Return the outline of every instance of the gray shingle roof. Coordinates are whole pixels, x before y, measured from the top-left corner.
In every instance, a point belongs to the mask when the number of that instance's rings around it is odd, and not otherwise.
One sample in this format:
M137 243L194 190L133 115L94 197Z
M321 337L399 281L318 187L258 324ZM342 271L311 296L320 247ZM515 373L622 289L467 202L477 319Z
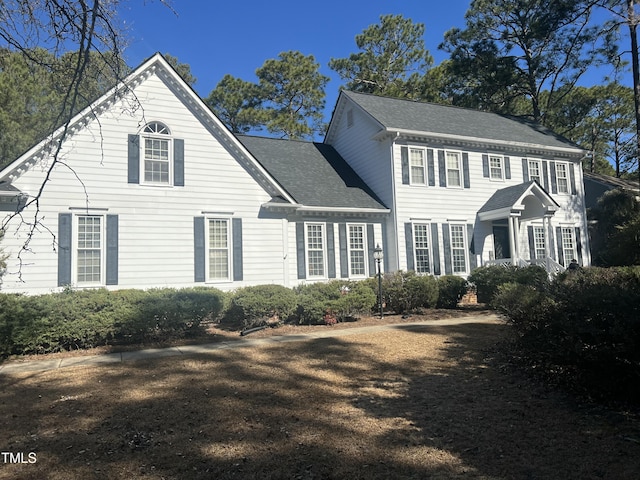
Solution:
M384 205L332 146L320 143L249 136L237 135L238 139L289 194L299 203L306 206L387 209Z
M480 139L494 140L563 148L581 148L572 142L535 123L523 119L470 109L416 101L378 96L347 91L341 92L359 105L386 128L392 129L409 130L449 135L456 135Z
M529 188L536 181L530 181L528 182L504 188L496 191L478 211L479 213L497 210L512 207Z

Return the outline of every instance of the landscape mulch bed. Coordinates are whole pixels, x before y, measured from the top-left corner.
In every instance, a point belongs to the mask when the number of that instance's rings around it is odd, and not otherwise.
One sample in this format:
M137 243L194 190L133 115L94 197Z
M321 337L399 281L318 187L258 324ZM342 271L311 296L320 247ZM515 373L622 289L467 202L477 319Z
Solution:
M633 413L589 404L542 384L506 364L495 346L509 335L509 327L485 312L431 312L429 317L389 317L382 321L396 324L391 329L354 335L213 350L209 353L88 367L70 367L53 371L0 376L0 452L23 453L25 464L0 463L0 479L465 479L640 479L640 423ZM373 318L329 327L284 327L251 333L251 337L297 333L306 329L350 328L381 323ZM438 317L475 314L482 321L449 326L437 322ZM210 330L211 338L240 339L238 332ZM427 325L407 325L424 318L435 320Z

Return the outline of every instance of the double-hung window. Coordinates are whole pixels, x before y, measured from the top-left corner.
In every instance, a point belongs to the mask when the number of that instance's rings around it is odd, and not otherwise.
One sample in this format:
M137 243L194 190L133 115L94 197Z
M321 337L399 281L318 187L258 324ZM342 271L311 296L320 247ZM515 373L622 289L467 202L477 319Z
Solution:
M544 259L546 256L546 242L544 228L540 226L533 226L533 236L534 250L533 254L535 259Z
M171 144L170 133L167 127L159 122L151 122L145 126L142 133L143 143L143 163L142 165L144 182L150 184L171 185Z
M461 156L459 152L452 152L446 151L446 181L448 187L462 187L461 179L462 181L461 166Z
M576 245L573 227L561 227L561 243L563 256L564 266L566 267L570 264L571 260L576 259Z
M223 218L212 218L208 220L208 274L207 276L209 280L218 281L230 280L230 275L231 269L230 265L231 261L230 246L230 220Z
M465 235L466 227L467 226L463 225L451 224L450 229L451 255L452 263L452 269L454 274L459 273L467 273L467 261Z
M503 180L503 158L500 156L495 156L491 155L493 156L489 156L489 164L490 180Z
M415 268L417 273L425 273L423 274L431 273L431 257L429 233L429 224L424 224L413 224L413 234L415 258Z
M557 185L558 193L563 193L567 194L571 192L569 190L568 167L566 163L556 163L556 171Z
M349 269L349 277L367 277L366 236L366 229L364 224L348 224L348 247Z
M305 238L307 254L307 278L324 278L326 275L326 251L325 228L325 224L321 223L307 223L305 230Z
M425 185L426 181L425 155L425 151L422 149L418 149L412 148L409 150L410 164L410 176L411 174L410 183L415 184Z
M536 160L528 160L528 164L529 176L530 180L536 180L539 185L543 185L543 180L541 168L540 161Z
M97 215L82 215L77 217L76 268L76 281L78 285L99 285L104 283L104 229L103 216Z

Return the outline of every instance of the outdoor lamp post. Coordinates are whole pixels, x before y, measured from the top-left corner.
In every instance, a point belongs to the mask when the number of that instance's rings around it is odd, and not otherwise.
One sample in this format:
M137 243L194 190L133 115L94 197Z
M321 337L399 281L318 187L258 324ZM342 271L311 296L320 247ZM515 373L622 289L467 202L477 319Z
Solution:
M378 286L379 290L378 294L379 298L379 308L380 318L383 318L383 312L382 289L381 263L383 257L383 251L379 244L377 244L374 250L373 256L377 264L378 282Z

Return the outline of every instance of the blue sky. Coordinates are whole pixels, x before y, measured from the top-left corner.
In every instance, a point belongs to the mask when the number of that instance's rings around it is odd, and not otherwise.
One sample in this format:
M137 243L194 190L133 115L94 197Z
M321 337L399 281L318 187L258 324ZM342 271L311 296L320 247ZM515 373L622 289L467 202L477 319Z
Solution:
M448 56L438 49L446 31L453 27L464 27L464 15L470 4L469 0L327 0L320 2L308 2L304 0L245 0L241 2L208 0L173 0L172 5L175 13L157 0L130 0L121 4L120 18L128 30L129 45L125 53L126 62L133 68L156 52L167 53L190 65L192 73L198 80L194 87L201 97L206 97L226 73L250 81L255 81L255 71L267 58L275 58L282 51L297 50L306 55L313 54L321 66L321 72L331 78L326 91L326 115L330 115L342 80L326 65L331 58L341 58L357 51L354 37L368 26L379 22L380 15L399 14L426 25L425 44L437 64ZM600 83L602 75L598 74L586 80L587 84Z

